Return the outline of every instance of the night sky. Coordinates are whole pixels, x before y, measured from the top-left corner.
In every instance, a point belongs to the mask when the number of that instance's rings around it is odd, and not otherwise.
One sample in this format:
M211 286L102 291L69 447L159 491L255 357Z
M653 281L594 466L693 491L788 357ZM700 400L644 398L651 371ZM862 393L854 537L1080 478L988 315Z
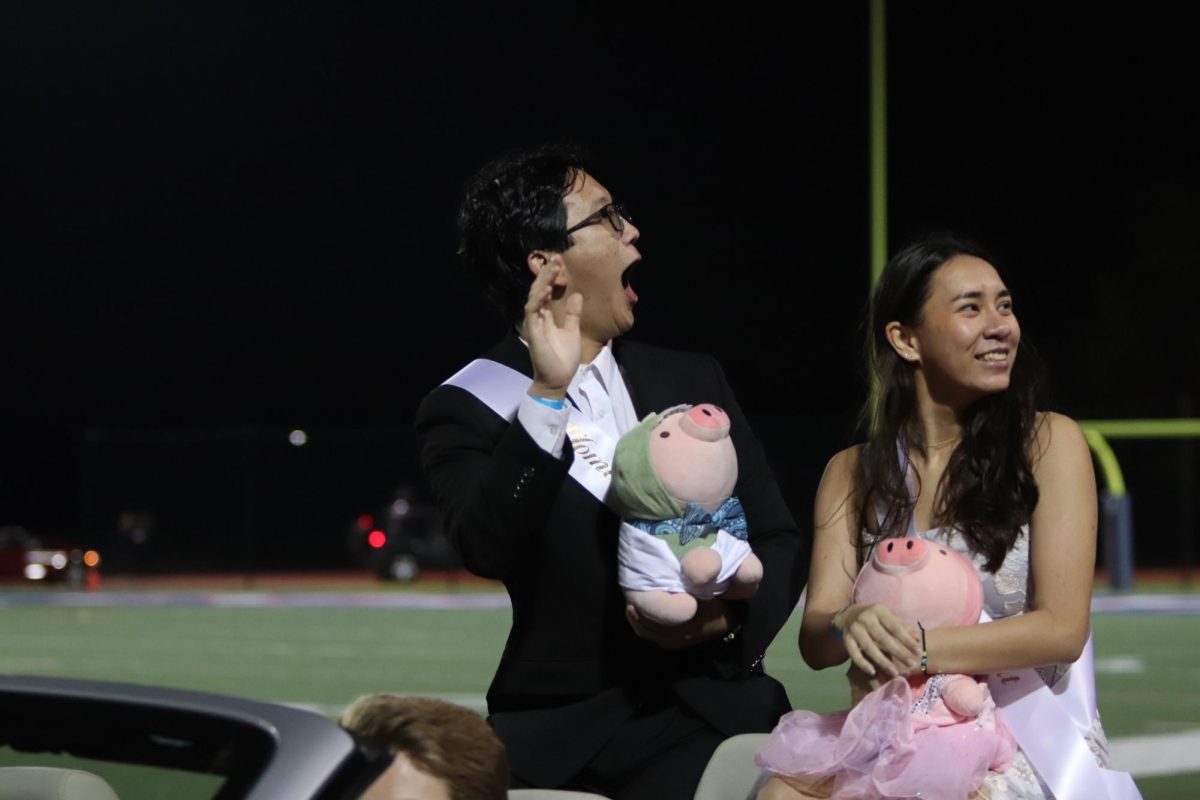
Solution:
M178 552L194 553L198 526L232 552L248 530L288 529L320 552L355 508L384 502L392 485L415 478L408 427L422 395L501 336L502 327L455 261L453 217L463 181L493 154L546 139L582 142L593 152L596 175L629 206L642 233L637 338L720 357L802 520L824 460L850 442L863 387L856 360L868 280L868 15L865 1L791 10L663 4L651 14L614 3L243 4L241 8L48 2L0 11L0 189L5 199L0 524L23 524L56 536L104 540L121 508L155 509L166 543L179 519ZM923 230L950 229L974 236L996 252L1015 294L1025 336L1050 367L1054 407L1079 418L1199 416L1200 336L1192 307L1200 293L1200 77L1183 11L1046 9L1040 3L893 3L889 9L889 250ZM1143 528L1164 529L1153 552L1139 539L1139 557L1154 558L1180 539L1180 447L1119 446ZM286 432L297 426L314 431L307 464L287 463ZM204 524L206 505L226 509Z

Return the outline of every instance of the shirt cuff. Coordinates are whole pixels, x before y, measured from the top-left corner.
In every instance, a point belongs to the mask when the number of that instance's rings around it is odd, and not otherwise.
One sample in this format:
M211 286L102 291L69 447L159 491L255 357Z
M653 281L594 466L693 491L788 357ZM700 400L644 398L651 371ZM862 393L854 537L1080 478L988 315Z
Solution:
M566 426L569 415L569 406L565 406L561 409L554 409L539 403L526 393L523 397L517 412L517 419L533 441L542 449L557 458L561 458L566 434Z

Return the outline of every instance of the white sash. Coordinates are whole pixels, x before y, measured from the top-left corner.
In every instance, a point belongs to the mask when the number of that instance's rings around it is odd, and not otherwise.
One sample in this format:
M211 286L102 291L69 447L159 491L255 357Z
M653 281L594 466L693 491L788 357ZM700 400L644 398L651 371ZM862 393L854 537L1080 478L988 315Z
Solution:
M1094 654L1093 639L1090 634L1083 652L1052 690L1034 669L1001 672L988 677L988 687L1005 723L1026 756L1057 800L1142 800L1130 774L1100 767L1085 738L1094 721L1097 707L1094 677ZM991 621L985 610L981 616L981 622Z
M611 472L616 443L603 429L572 406L569 415L566 434L575 453L568 475L601 502L605 502L611 482ZM521 402L532 382L531 378L507 366L488 359L476 359L445 381L444 385L453 385L470 393L502 418L511 423L514 419Z

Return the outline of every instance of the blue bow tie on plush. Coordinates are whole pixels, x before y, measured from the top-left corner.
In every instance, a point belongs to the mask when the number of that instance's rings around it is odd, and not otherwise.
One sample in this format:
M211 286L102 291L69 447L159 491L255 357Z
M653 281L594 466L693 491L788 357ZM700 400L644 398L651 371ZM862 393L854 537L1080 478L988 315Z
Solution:
M731 497L711 514L693 503L688 503L682 516L668 519L651 521L631 519L625 520L632 525L652 535L664 536L678 533L681 545L686 545L695 539L703 536L711 530L721 529L738 539L744 540L748 538L746 518L740 502L736 497Z

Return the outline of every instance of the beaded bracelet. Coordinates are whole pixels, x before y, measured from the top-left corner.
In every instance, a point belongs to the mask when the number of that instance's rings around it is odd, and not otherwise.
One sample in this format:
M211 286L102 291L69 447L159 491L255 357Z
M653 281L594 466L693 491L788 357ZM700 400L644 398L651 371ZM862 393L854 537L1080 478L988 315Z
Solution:
M922 624L918 620L917 624L921 632L921 637L922 641L921 648L920 669L923 674L928 674L928 657L926 643L926 631Z

